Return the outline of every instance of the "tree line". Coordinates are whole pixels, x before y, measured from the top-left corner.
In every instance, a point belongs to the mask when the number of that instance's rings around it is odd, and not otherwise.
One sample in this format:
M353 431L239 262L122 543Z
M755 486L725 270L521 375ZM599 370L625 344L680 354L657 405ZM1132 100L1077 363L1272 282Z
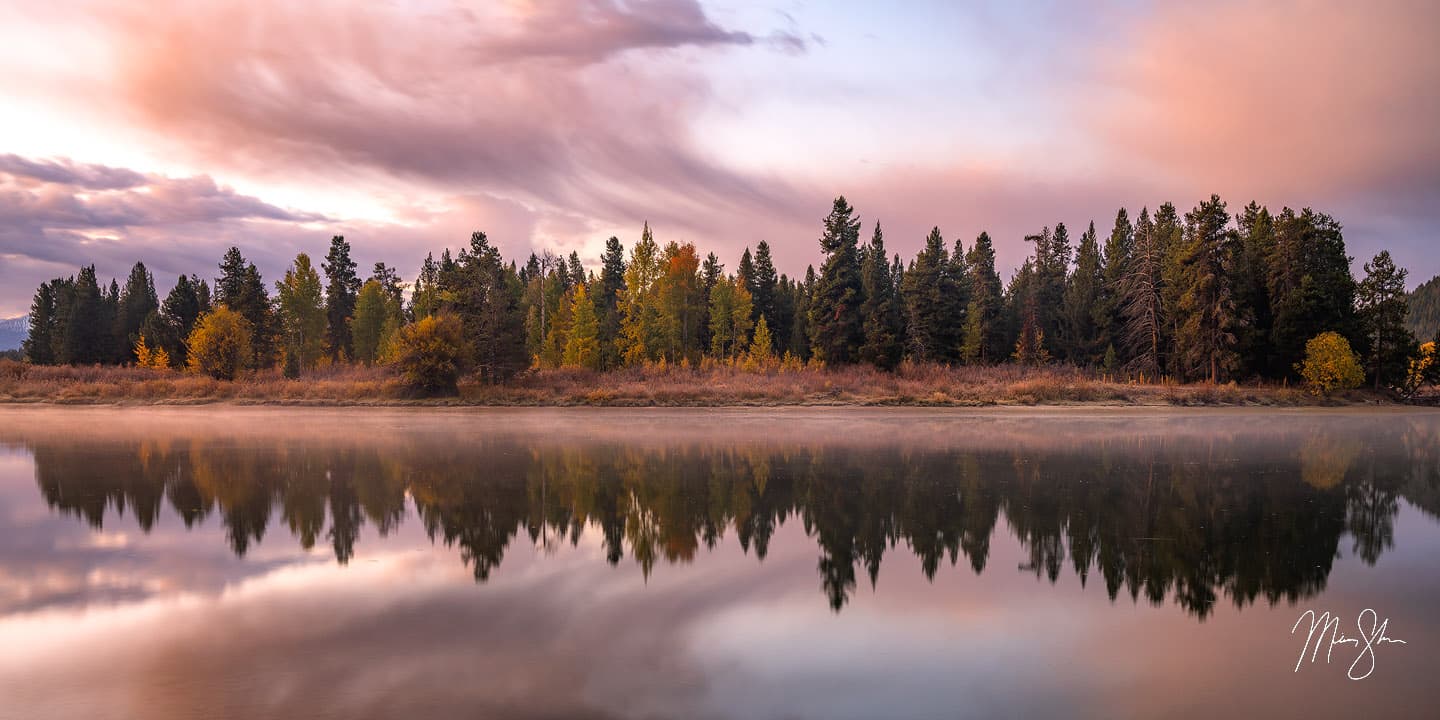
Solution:
M400 362L420 385L443 390L463 371L499 383L530 367L578 367L601 370L651 363L693 364L707 362L867 364L890 370L904 362L978 365L1067 363L1139 379L1192 381L1279 380L1298 377L1308 342L1328 332L1343 340L1375 387L1402 385L1421 349L1407 324L1406 272L1383 250L1354 278L1340 223L1313 209L1272 211L1253 202L1234 214L1214 195L1182 215L1171 202L1132 217L1121 207L1107 235L1090 223L1075 243L1063 222L1025 237L1032 251L1007 283L997 273L993 240L983 231L968 246L933 229L910 261L888 252L880 222L862 244L860 216L844 197L836 198L820 232L821 262L794 279L776 270L767 241L745 249L733 270L689 243L658 243L647 223L628 253L618 238L609 238L598 270L585 268L578 255L531 254L523 265L506 261L482 231L474 233L467 248L427 255L408 294L395 269L379 262L362 282L344 237L335 236L319 268L302 252L271 290L236 247L224 254L214 286L196 276L181 276L162 303L146 266L137 262L124 285L100 286L93 265L40 285L33 301L25 356L35 364L142 364L197 369L221 377L279 365L292 377L327 362Z

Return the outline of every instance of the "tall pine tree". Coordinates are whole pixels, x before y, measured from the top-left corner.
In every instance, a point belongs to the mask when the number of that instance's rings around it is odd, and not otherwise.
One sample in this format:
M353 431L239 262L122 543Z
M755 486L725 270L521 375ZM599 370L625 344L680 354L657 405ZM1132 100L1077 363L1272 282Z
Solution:
M928 235L925 244L904 276L902 290L908 318L908 336L911 354L919 362L951 363L957 361L959 354L962 310L957 305L962 295L957 287L952 265L940 230L936 226Z
M249 323L252 330L252 366L258 368L269 367L274 358L276 329L269 296L259 272L255 265L246 261L235 246L227 251L220 265L221 275L216 281L215 302L225 306L238 313Z
M1236 234L1228 228L1229 218L1225 204L1216 194L1186 215L1183 287L1178 309L1180 321L1176 341L1188 377L1202 377L1213 383L1222 381L1238 367L1236 330L1238 321L1231 283Z
M1306 342L1325 331L1335 331L1348 339L1354 347L1364 345L1354 311L1355 284L1340 225L1327 215L1306 208L1298 214L1286 207L1274 220L1274 244L1267 267L1268 277L1267 287L1272 309L1273 326L1271 338L1275 370L1292 375L1295 365L1303 359Z
M1141 213L1133 234L1133 250L1119 288L1119 309L1123 322L1123 329L1119 338L1127 369L1140 374L1147 380L1158 379L1162 369L1161 344L1165 326L1165 318L1161 298L1163 252L1147 207Z
M1123 355L1124 320L1122 310L1121 288L1129 269L1129 265L1134 252L1134 230L1126 209L1122 207L1118 211L1110 234L1105 242L1103 258L1103 282L1095 308L1093 319L1100 336L1097 345L1103 348L1115 347L1123 361L1130 359Z
M863 341L863 320L859 311L864 299L860 263L858 238L860 222L842 195L834 201L831 213L826 217L820 243L825 259L810 298L809 321L813 354L828 364L849 364L857 361L859 348Z
M618 302L625 289L626 266L623 246L617 237L611 236L606 242L606 248L603 257L598 289L594 290L599 318L599 338L602 368L616 368L621 363L621 354L618 348L621 325L621 315Z
M159 309L159 303L153 277L142 262L137 262L132 268L126 284L120 295L116 334L117 341L124 344L123 360L129 362L134 360L133 348L140 336L142 326L149 317Z
M1092 221L1083 235L1076 256L1076 266L1068 281L1063 307L1066 324L1067 356L1076 364L1088 365L1096 363L1105 351L1100 347L1101 333L1095 319L1105 283L1104 269L1094 225Z
M1359 283L1356 299L1357 308L1365 337L1366 364L1376 390L1401 385L1409 368L1410 361L1417 349L1417 342L1406 325L1409 308L1405 288L1408 271L1396 267L1388 250L1379 253L1363 267L1367 276Z
M757 322L759 317L766 317L768 324L773 330L776 316L776 297L778 285L778 278L768 242L762 240L757 245L754 257L752 282L750 289Z
M989 364L1002 361L1008 354L1003 322L1004 302L1002 283L995 267L995 252L989 234L981 231L967 257L970 274L970 304L966 313L962 351L963 359L968 363Z
M357 266L350 256L351 247L344 237L338 235L332 237L330 248L322 265L326 276L325 307L327 318L326 342L332 357L337 359L354 357L350 324L361 283L356 271Z
M863 317L864 342L859 350L859 359L885 370L893 369L899 364L903 355L901 340L903 317L900 302L883 241L883 231L877 221L870 243L863 253L862 278L864 301L860 312Z

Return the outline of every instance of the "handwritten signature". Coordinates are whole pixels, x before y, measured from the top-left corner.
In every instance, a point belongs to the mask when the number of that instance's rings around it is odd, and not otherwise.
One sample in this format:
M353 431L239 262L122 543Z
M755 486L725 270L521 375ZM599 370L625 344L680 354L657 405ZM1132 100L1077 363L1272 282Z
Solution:
M1293 636L1308 619L1308 629L1305 644L1302 648L1294 670L1297 674L1307 659L1307 650L1312 664L1317 660L1321 649L1325 649L1325 662L1329 664L1336 645L1349 645L1360 650L1346 673L1351 680L1363 680L1374 672L1376 665L1375 648L1383 643L1408 644L1403 640L1391 638L1386 635L1389 619L1381 620L1373 609L1367 608L1360 613L1356 621L1356 627L1359 637L1349 637L1341 629L1342 619L1328 611L1318 614L1313 610L1308 610L1301 614L1291 631Z

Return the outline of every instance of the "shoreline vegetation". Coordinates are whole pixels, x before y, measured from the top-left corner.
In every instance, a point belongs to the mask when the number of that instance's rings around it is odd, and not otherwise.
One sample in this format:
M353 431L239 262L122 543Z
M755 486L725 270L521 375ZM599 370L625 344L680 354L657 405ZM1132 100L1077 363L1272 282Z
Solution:
M252 373L230 382L206 376L136 367L37 366L0 362L0 404L103 405L192 405L215 404L325 406L518 407L783 407L867 406L882 407L1007 407L1079 406L1186 407L1330 407L1398 404L1392 396L1357 389L1325 396L1284 384L1142 383L1075 368L1006 366L978 367L903 364L889 373L868 366L764 368L709 363L701 367L652 365L599 372L580 369L534 369L499 385L471 376L462 379L454 396L419 395L391 368L342 365L319 368L299 379L286 378L280 370Z
M744 250L733 272L691 243L657 242L647 222L628 253L618 237L609 237L598 269L585 267L577 252L507 260L484 232L473 232L468 247L426 256L412 284L381 261L363 282L348 241L336 235L318 263L303 251L271 286L236 246L225 253L213 284L197 275L180 276L162 302L151 271L137 261L125 282L101 283L94 264L40 285L35 294L21 362L0 359L0 402L185 403L681 406L863 405L958 406L1062 404L1292 406L1409 401L1440 383L1435 341L1422 343L1407 328L1406 272L1383 250L1355 278L1339 222L1324 213L1286 208L1275 214L1253 202L1234 215L1214 194L1183 215L1172 203L1142 209L1135 223L1121 207L1107 236L1090 223L1074 244L1063 222L1024 238L1031 252L1005 284L997 273L994 241L984 231L968 246L934 228L909 262L888 251L879 222L865 243L858 211L839 196L820 227L821 262L794 278L777 273L768 242Z

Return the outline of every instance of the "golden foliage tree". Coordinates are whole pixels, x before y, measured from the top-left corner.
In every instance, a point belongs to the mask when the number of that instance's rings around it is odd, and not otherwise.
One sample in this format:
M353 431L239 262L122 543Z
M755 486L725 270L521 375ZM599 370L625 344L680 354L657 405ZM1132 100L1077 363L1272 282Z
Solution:
M662 271L660 252L647 223L644 228L641 240L632 248L630 260L624 275L625 284L618 300L621 316L620 336L616 341L625 364L633 365L657 358L663 341L656 286Z
M676 362L698 354L700 335L699 323L703 319L704 291L698 273L700 262L695 246L689 243L683 245L672 242L665 246L661 265L663 270L655 285L658 304L662 343L661 352L668 360Z
M141 333L134 347L134 353L139 367L160 370L168 370L170 366L170 358L168 353L163 347L149 348L145 336Z
M598 370L601 363L599 333L599 322L591 296L584 283L575 287L571 307L571 329L564 350L563 365Z
M1406 397L1412 397L1427 385L1432 385L1440 383L1440 358L1437 358L1437 344L1434 340L1420 346L1415 356L1410 360L1404 382L1400 389L1402 394Z
M387 291L382 283L373 279L363 285L357 298L354 315L350 322L356 360L368 365L385 359L388 345L399 326L402 315L400 300Z
M1324 332L1307 341L1305 358L1298 368L1308 387L1317 395L1328 395L1338 389L1354 389L1364 383L1364 372L1347 339L1335 332Z
M465 360L461 321L454 315L443 311L404 326L397 333L393 344L394 362L409 385L426 394L454 394L458 391L457 384Z
M247 367L253 356L252 344L253 330L250 322L237 312L224 305L219 305L199 319L187 340L188 354L188 367L190 371L209 375L219 380L232 380Z
M752 369L763 369L770 368L778 363L773 350L773 340L766 317L762 314L756 324L746 359L746 367Z

